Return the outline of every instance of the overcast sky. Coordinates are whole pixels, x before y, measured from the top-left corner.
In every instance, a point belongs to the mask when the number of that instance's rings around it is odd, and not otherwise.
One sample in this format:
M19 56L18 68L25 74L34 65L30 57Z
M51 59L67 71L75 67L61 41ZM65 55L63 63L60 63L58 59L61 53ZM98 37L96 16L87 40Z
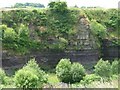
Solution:
M83 6L89 7L92 6L98 6L106 8L118 8L118 3L120 0L59 0L62 1L66 1L69 7L70 6L75 6L76 5L80 7ZM0 0L0 7L7 7L15 5L14 4L19 2L20 3L32 2L33 3L40 3L45 5L46 7L50 1L55 1L53 0Z

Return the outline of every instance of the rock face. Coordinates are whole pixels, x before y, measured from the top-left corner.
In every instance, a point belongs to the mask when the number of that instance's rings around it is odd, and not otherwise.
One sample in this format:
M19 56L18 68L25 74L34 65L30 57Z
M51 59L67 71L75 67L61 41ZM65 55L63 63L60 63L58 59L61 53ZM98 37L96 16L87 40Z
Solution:
M35 28L33 24L31 22L28 26L29 30L30 30L30 34L29 35L32 41L33 40L39 40L39 38L35 30Z
M78 62L84 65L88 65L90 66L89 69L93 68L94 64L97 62L99 55L98 51L94 50L86 50L82 51L74 51L58 52L59 53L53 52L34 52L30 54L22 56L10 55L9 56L7 52L3 53L2 63L3 67L8 73L12 71L11 70L19 69L20 68L28 62L31 58L35 58L35 59L38 63L40 66L44 66L43 68L49 69L51 68L55 68L56 64L58 63L60 59L64 58L68 58L73 62Z
M95 40L96 42L95 38L93 38L89 24L89 20L84 16L80 18L78 22L77 29L77 46L83 50L88 50L97 48L96 47L96 45Z
M30 60L30 58L35 58L38 63L39 64L49 68L49 67L54 68L59 61L60 59L65 58L71 58L69 59L73 62L79 62L84 65L89 64L89 69L93 67L93 66L97 61L99 57L99 54L97 50L95 50L95 40L92 35L91 32L90 28L89 23L86 17L81 17L78 21L78 23L76 27L77 33L75 37L76 40L74 41L73 45L77 46L77 50L70 50L62 52L33 52L30 54L29 54L22 56L10 55L6 52L5 54L3 51L3 56L2 61L3 61L2 63L3 67L8 73L12 71L9 71L13 69L18 69L20 68L27 63L28 60ZM31 37L34 39L35 38L33 34L31 32ZM33 28L32 26L31 28ZM71 45L70 47L72 47Z
M108 40L109 39L105 39L104 41L103 39L102 48L102 55L103 53L102 58L108 60L112 60L116 58L120 58L120 46L117 46L113 45L113 42Z

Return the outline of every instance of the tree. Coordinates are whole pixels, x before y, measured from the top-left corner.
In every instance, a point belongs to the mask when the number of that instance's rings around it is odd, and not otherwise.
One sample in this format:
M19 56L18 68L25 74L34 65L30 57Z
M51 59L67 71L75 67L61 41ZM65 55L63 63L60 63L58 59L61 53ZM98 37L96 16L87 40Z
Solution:
M13 6L16 8L24 8L29 6L32 7L44 8L45 6L43 4L37 3L28 3L28 2L24 4L22 3L17 3Z
M48 5L50 9L56 12L56 11L63 12L67 10L67 6L66 2L50 2Z

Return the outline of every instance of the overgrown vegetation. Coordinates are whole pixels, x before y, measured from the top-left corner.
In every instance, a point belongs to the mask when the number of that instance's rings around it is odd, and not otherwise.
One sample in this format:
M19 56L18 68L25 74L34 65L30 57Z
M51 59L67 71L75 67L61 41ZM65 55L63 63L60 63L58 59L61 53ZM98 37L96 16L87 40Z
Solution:
M119 27L118 25L119 21L119 17L116 13L118 12L119 14L119 10L115 9L110 9L106 10L100 9L93 9L95 10L89 9L76 9L68 8L66 3L64 2L52 2L48 4L49 8L44 10L39 9L37 10L24 10L20 9L16 10L4 11L2 13L3 15L2 20L2 24L4 25L0 26L0 27L3 33L2 39L3 41L3 48L6 49L11 50L18 53L23 54L29 53L30 51L37 50L41 50L64 51L70 49L74 48L69 44L73 43L76 43L75 39L76 39L77 32L76 25L78 24L78 20L84 15L90 20L91 35L92 33L98 41L97 41L99 48L101 45L101 41L104 39L108 39L114 42L115 44L119 45L118 35ZM77 45L74 45L75 48L77 48Z

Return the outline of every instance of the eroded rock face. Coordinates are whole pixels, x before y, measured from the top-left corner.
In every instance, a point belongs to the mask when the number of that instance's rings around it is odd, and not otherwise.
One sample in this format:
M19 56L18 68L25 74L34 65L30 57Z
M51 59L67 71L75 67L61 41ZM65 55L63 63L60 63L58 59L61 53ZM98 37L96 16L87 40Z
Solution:
M32 53L24 56L8 55L8 53L3 53L3 60L2 58L3 63L1 64L3 64L3 68L6 69L6 70L11 72L12 69L18 69L25 65L26 64L28 60L30 60L31 57L35 58L39 65L43 65L49 68L50 67L54 68L59 61L60 59L65 58L70 58L72 62L79 62L84 65L89 64L89 65L92 64L90 68L94 67L92 65L97 62L99 55L98 51L94 50L96 43L95 45L95 40L91 33L90 27L89 24L89 19L88 21L86 17L81 17L78 21L78 23L76 27L76 31L77 31L76 35L73 39L73 44L69 47L72 48L72 45L75 45L75 48L77 45L77 52L75 49L71 50L68 49L68 51L60 52L56 53L58 52L53 53L55 52L30 52ZM28 28L31 28L31 32L30 35L32 39L37 39L36 34L35 36L33 29L34 31L34 26L33 28L31 24L31 27ZM45 28L41 27L40 26L40 30Z
M77 29L76 27L77 31L76 40L76 44L79 49L85 50L88 49L86 50L91 49L95 49L96 48L96 44L95 41L96 41L91 32L89 21L86 17L82 17L78 20Z
M28 27L30 31L29 35L31 40L35 40L39 41L39 38L36 31L35 32L36 28L35 27L31 22L28 26Z
M31 58L36 58L34 59L38 62L37 63L42 67L40 68L49 69L47 70L55 68L59 61L64 58L68 58L73 62L78 62L82 64L83 65L90 65L89 69L90 69L94 66L95 62L96 64L98 59L99 53L97 51L93 50L85 50L83 51L75 51L59 52L33 52L30 54L18 56L16 55L8 55L8 53L6 52L3 53L2 63L3 69L5 69L8 74L12 74L15 72L13 72L14 70L22 68Z

